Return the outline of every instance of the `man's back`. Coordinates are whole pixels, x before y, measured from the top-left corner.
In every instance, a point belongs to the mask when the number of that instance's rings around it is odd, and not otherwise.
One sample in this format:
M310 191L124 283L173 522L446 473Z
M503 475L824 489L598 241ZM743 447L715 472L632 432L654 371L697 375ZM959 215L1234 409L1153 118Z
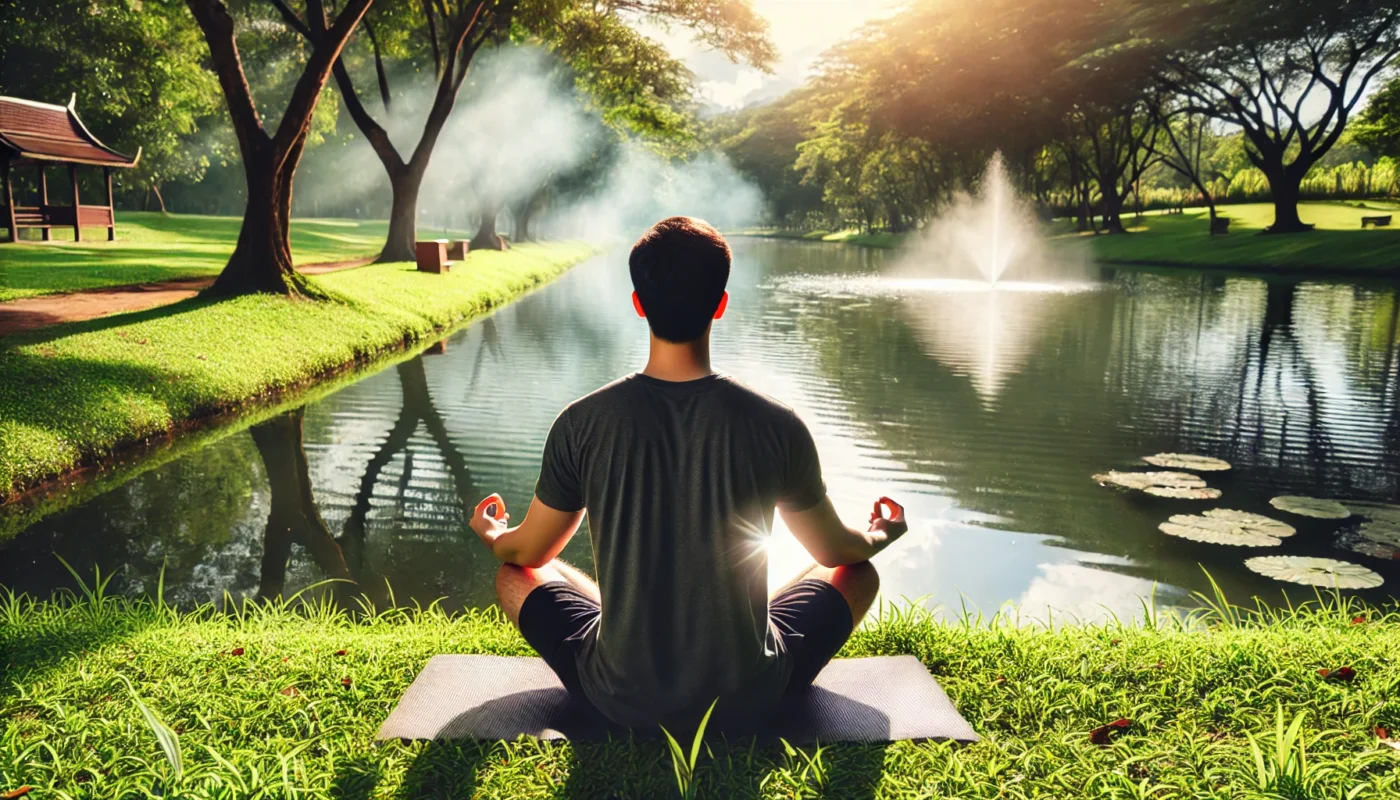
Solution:
M701 711L717 698L776 697L787 679L769 646L766 542L776 504L800 512L825 498L817 452L807 429L792 410L724 376L714 375L686 382L668 382L637 373L572 403L557 419L548 439L536 496L549 507L567 511L586 507L602 601L601 619L578 651L579 678L589 699L608 716L625 724L644 725Z

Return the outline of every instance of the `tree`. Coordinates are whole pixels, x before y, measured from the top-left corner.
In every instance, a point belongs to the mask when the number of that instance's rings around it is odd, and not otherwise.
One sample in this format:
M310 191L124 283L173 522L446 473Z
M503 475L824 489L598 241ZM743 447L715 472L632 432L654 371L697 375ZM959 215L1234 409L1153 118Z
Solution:
M412 260L415 239L418 197L431 158L474 57L487 42L532 35L565 51L568 59L604 64L620 40L617 35L589 36L598 31L616 35L615 23L625 16L690 27L699 39L733 58L743 58L765 66L774 55L766 36L766 23L752 11L749 0L690 0L681 4L668 0L469 0L465 2L400 0L385 4L365 29L373 55L375 76L386 114L392 113L386 56L412 64L426 57L413 43L427 41L437 88L415 145L406 159L395 146L386 127L373 117L359 96L349 69L342 60L336 62L334 74L348 111L387 171L393 194L389 232L380 261ZM482 199L482 230L473 241L475 246L501 243L494 232L495 216L506 202L495 198ZM314 42L317 33L283 0L272 0L290 26ZM644 70L647 62L639 59L629 63L631 69ZM391 35L404 44L396 49L387 46Z
M1400 54L1400 4L1390 0L1197 0L1180 4L1142 3L1143 13L1136 23L1149 34L1143 39L1166 44L1159 80L1186 100L1186 108L1243 131L1247 158L1267 177L1276 214L1268 233L1309 231L1298 215L1301 182L1313 165L1336 144L1368 84Z
M333 21L329 20L322 0L306 0L306 14L315 44L304 65L274 132L269 133L257 108L247 80L236 39L235 23L227 7L218 0L185 0L207 41L212 65L224 94L241 157L247 188L247 203L238 241L230 260L209 291L219 296L258 292L291 295L314 295L305 279L293 269L290 248L290 214L294 174L307 142L317 103L342 49L373 0L347 0Z
M104 142L125 153L142 152L138 167L117 177L119 183L153 192L165 210L159 187L169 180L200 180L209 159L188 141L218 110L219 88L214 76L203 68L200 32L179 0L148 0L144 3L93 3L88 0L15 0L0 5L0 94L65 105L74 94L83 119Z
M1400 156L1400 78L1395 78L1383 85L1370 99L1367 106L1358 117L1352 128L1355 141L1369 149L1374 155L1395 157Z
M1150 106L1158 127L1159 134L1152 148L1162 164L1188 180L1207 204L1210 224L1209 235L1215 235L1216 206L1206 178L1211 152L1207 145L1213 145L1216 138L1210 128L1210 118L1170 99L1158 96Z
M1158 123L1144 101L1135 99L1109 107L1088 107L1071 112L1070 117L1088 146L1088 157L1080 159L1080 166L1096 183L1104 205L1103 216L1104 231L1113 234L1127 233L1121 221L1122 209L1128 196L1132 194L1144 172L1160 159L1154 148L1158 134Z

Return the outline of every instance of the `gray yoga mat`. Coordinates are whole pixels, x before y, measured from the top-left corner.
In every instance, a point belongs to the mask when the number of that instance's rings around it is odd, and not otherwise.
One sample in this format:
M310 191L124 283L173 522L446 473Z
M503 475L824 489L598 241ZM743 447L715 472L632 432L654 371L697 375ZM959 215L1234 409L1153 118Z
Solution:
M541 659L482 655L441 655L432 657L378 731L378 740L515 739L522 735L545 739L603 739L622 732L572 700L555 675ZM799 744L838 742L884 742L900 740L953 740L975 743L979 738L921 662L912 656L835 659L819 675L812 688L787 702L765 734Z

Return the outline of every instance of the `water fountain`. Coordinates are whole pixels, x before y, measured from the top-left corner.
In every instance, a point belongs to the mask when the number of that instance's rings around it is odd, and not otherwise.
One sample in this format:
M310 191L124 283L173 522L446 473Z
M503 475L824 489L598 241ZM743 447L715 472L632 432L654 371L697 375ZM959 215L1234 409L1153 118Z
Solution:
M890 296L900 298L901 312L916 333L926 353L958 374L966 376L989 407L1009 377L1020 371L1032 356L1045 328L1058 314L1071 312L1077 305L1064 296L1095 288L1091 261L1086 254L1063 242L1047 245L1034 212L1013 188L999 153L992 157L975 192L957 195L947 209L929 223L900 256L894 268L879 275L798 278L782 282L786 290L827 297Z

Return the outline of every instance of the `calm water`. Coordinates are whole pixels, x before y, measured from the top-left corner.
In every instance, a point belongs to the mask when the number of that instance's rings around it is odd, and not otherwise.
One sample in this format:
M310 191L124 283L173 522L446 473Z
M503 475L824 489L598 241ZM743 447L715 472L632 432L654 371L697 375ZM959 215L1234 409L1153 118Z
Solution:
M852 523L863 518L873 497L884 492L906 502L912 531L878 560L887 597L992 610L1010 600L1038 618L1049 608L1083 617L1135 613L1144 594L1177 603L1205 587L1204 564L1234 597L1278 596L1282 586L1243 569L1242 561L1262 550L1203 545L1162 535L1155 527L1168 516L1216 506L1266 512L1268 498L1283 493L1380 500L1400 497L1399 307L1395 286L1287 283L1187 273L1117 272L1078 292L937 292L875 277L894 268L891 254L837 245L739 240L729 313L716 330L716 366L797 407L816 435L832 496ZM373 596L472 607L491 603L493 564L465 525L466 508L495 489L520 513L530 499L545 433L563 404L643 364L646 324L630 313L624 253L608 255L447 340L441 350L386 369L303 409L231 435L34 526L0 548L0 584L38 595L72 583L55 553L86 575L99 565L122 591L150 591L164 562L168 596L187 602L294 590L328 576L349 577ZM1089 476L1161 450L1225 457L1237 469L1213 481L1225 498L1206 504L1126 495L1097 486ZM1271 552L1334 556L1366 564L1387 578L1373 600L1400 591L1400 563L1341 551L1330 526L1292 518L1301 532ZM774 577L793 572L806 561L798 545L780 529L770 545ZM588 542L580 535L565 556L589 566Z

